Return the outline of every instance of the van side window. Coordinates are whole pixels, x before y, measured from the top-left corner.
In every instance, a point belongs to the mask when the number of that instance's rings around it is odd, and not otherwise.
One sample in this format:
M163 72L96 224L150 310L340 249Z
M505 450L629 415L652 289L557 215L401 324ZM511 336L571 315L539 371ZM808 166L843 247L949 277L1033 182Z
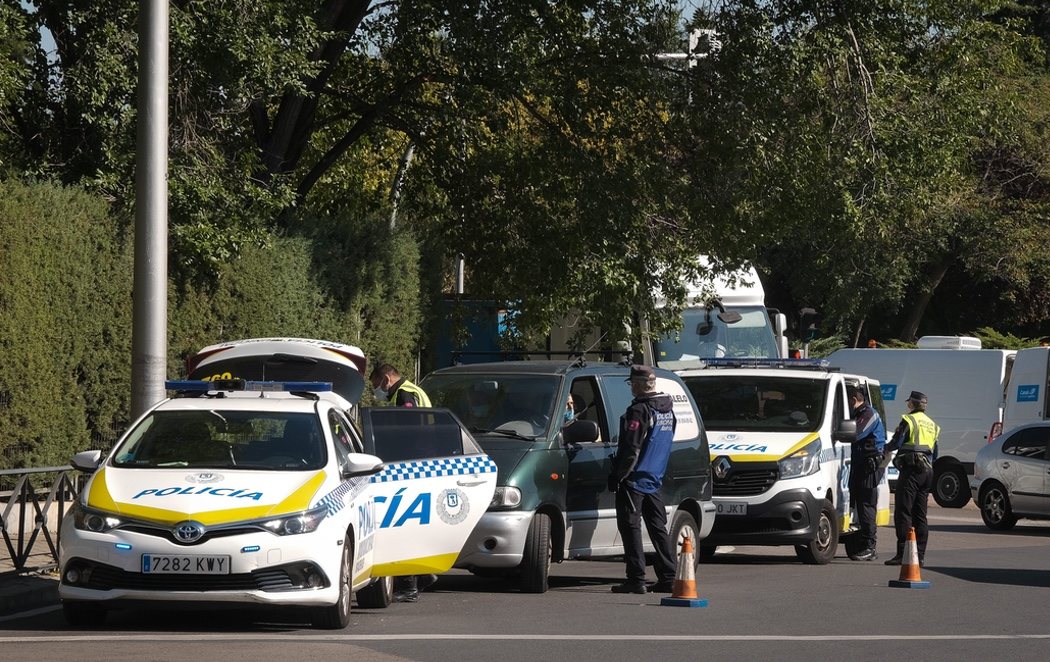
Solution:
M612 444L618 444L620 419L627 409L633 399L629 383L625 380L627 372L615 376L601 377L601 387L605 395L605 401L607 406L608 418L608 442Z
M833 421L848 420L852 418L852 411L847 415L845 406L846 396L843 383L840 382L836 385L834 398Z
M604 432L607 428L608 417L602 402L596 381L593 377L575 379L572 383L570 391L573 401L576 420L583 420L594 421L599 426L599 437L595 442L600 443L609 438L608 434Z

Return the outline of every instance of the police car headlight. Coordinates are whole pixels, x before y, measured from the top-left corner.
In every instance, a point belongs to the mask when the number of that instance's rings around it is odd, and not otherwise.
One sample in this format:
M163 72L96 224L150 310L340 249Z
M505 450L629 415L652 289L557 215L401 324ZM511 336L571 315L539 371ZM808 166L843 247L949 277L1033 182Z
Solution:
M819 469L819 458L821 450L821 443L818 438L789 456L778 461L779 474L781 479L800 477L816 473Z
M304 512L261 522L261 526L274 534L283 536L288 535L295 535L312 532L316 530L327 514L327 506L321 506Z
M75 504L70 513L73 519L74 527L79 530L95 532L96 533L105 533L119 526L123 523L121 519L110 514L86 508L79 504Z
M489 507L491 509L507 509L516 507L521 504L521 493L520 489L510 486L497 486Z

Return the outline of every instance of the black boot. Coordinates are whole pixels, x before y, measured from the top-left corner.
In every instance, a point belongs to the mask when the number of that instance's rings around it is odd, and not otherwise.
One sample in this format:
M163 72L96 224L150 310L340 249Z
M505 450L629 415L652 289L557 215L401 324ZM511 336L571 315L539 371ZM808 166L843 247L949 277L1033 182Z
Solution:
M399 577L395 578L394 587L394 602L417 602L419 596L417 576L413 575L411 576Z

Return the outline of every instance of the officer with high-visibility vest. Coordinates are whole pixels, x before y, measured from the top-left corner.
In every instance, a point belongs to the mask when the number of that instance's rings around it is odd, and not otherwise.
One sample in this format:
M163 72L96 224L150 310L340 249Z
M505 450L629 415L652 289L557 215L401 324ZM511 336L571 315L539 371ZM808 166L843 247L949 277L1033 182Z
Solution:
M927 503L934 479L933 464L937 457L937 440L941 429L926 413L928 398L923 392L912 391L906 403L908 411L902 418L885 450L888 457L895 450L897 454L893 462L900 472L895 492L895 505L894 520L897 537L896 555L884 563L888 565L901 565L905 543L911 528L915 529L919 565L923 565L928 538Z
M392 365L384 363L376 367L370 375L370 380L374 390L374 394L380 403L406 407L431 407L429 397L420 387L403 377L399 373Z
M400 375L396 368L386 362L374 368L369 377L377 401L382 404L403 407L432 407L431 401L423 389ZM418 602L419 592L434 583L438 579L435 574L395 577L393 600L397 602Z

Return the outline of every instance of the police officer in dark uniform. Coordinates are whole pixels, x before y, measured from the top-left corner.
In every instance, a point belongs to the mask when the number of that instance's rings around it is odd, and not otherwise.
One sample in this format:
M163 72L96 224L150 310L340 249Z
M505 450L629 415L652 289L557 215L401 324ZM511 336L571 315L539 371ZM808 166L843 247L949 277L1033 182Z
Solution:
M876 559L877 515L878 486L881 472L880 465L885 444L885 428L878 413L867 403L864 387L856 386L849 389L854 418L857 426L856 440L851 444L851 456L849 480L850 495L857 513L859 531L854 534L860 537L863 544L860 551L850 556L851 560L868 561Z
M661 487L672 445L676 423L670 396L655 392L656 377L652 367L637 365L631 367L629 382L634 399L620 420L618 448L608 482L609 490L616 493L617 526L623 541L627 581L612 587L612 592L623 593L671 592L676 570L673 550L668 536L665 505L661 495ZM658 581L650 587L646 583L646 562L641 535L641 518L643 518L655 551L654 568Z
M385 363L374 368L370 375L370 379L376 399L381 403L402 407L432 407L430 400L424 390L400 375L392 365ZM394 581L394 602L418 602L419 592L438 580L435 574L396 577Z
M896 449L897 455L893 462L900 472L895 493L895 508L894 519L897 538L896 555L884 563L888 565L900 565L910 529L914 527L919 561L923 566L928 537L927 510L928 496L933 486L933 463L937 457L936 444L940 428L925 412L928 400L926 395L918 391L912 391L906 403L909 411L903 417L886 449L887 456Z

